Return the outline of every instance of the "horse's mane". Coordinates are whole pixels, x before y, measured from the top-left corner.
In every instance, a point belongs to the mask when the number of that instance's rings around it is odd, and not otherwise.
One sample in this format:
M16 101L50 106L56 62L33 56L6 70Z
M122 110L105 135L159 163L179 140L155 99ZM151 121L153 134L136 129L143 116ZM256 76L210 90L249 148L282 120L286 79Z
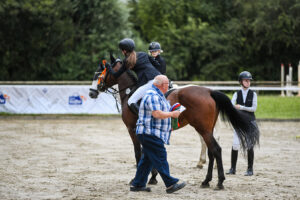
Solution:
M127 70L126 71L128 75L135 84L136 84L138 79L137 78L135 74L130 70L129 69Z

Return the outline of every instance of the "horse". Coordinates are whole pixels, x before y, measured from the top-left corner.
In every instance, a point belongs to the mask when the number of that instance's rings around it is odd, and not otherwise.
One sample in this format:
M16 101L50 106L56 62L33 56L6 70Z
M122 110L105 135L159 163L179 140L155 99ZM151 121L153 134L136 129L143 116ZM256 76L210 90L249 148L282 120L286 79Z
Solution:
M209 183L212 179L212 175L214 160L216 159L218 175L218 182L215 189L220 190L224 189L223 183L225 178L222 160L222 150L220 146L213 136L214 127L220 113L223 120L225 120L230 123L237 133L238 137L239 137L242 149L245 152L250 145L254 146L259 144L259 128L250 123L249 117L240 111L234 108L229 98L222 92L199 86L192 86L194 85L172 90L167 98L171 105L173 105L178 102L186 108L181 113L177 119L181 129L189 123L200 134L205 142L208 149L208 154L209 160L207 172L205 179L201 182L201 188L206 188L211 187ZM122 115L122 119L127 128L133 143L136 161L138 163L141 157L141 146L136 136L135 132L137 117L128 107L127 103L130 93L136 88L136 78L131 70L127 70L117 79L111 74L105 65L101 64L98 79L98 84L97 88L99 92L105 92L110 90L114 85L118 85L118 91L121 101ZM115 59L111 54L111 67L113 71L118 71L122 65L122 61L119 59ZM158 172L152 171L152 176L149 182L152 181L157 182L155 178Z

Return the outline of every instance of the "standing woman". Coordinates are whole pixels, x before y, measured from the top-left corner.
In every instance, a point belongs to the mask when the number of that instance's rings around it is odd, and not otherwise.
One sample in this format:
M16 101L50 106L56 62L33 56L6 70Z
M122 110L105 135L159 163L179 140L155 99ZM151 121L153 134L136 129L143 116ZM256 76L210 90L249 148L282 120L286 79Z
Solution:
M238 79L242 87L242 89L234 93L233 97L232 98L232 103L235 107L236 109L240 110L248 115L251 120L250 124L251 123L255 126L257 126L254 112L256 111L257 107L257 94L253 91L250 88L252 77L251 73L247 71L242 71L239 76ZM234 130L233 141L233 142L231 154L231 167L229 171L225 174L235 174L236 172L236 166L238 155L238 151L240 147L240 142L237 135L235 131ZM253 144L248 144L248 152L247 150L248 158L248 167L245 176L252 176L253 174L253 169L254 155Z
M163 57L160 54L164 51L161 48L161 47L160 43L156 42L151 42L149 45L149 52L154 59L159 63L159 66L156 67L159 72L164 75L166 74L166 63Z
M135 44L133 40L129 38L125 38L119 42L119 47L126 59L123 60L121 68L115 73L109 65L108 68L109 72L116 78L117 78L124 72L128 69L132 70L136 73L138 78L137 85L138 88L132 95L128 100L128 105L130 109L133 113L138 114L138 107L137 103L146 93L148 89L152 88L153 80L156 76L161 74L155 67L159 66L158 62L154 60L151 56L144 52L134 52Z

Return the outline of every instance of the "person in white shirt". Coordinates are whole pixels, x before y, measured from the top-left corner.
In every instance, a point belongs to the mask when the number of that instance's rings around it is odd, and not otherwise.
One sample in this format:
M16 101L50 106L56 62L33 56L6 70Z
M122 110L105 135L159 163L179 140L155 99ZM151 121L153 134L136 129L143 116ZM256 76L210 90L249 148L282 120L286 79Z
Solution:
M248 115L250 119L252 124L256 127L257 127L254 111L255 112L257 108L257 96L256 92L252 91L250 88L252 77L251 73L247 71L242 71L244 72L241 72L238 79L242 87L242 89L234 93L233 97L232 98L232 103L236 108L236 109L240 110ZM238 155L238 151L240 148L240 142L237 135L235 131L234 130L233 141L233 142L231 154L231 167L227 173L225 174L235 174L236 172L236 166ZM254 154L253 145L249 144L247 152L248 158L248 167L245 176L252 176L253 174L253 168Z

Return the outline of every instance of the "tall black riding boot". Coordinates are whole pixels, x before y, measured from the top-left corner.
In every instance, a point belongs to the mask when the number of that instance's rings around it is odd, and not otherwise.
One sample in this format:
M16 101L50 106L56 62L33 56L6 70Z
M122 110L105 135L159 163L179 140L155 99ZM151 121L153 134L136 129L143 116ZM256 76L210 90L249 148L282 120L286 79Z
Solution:
M138 115L139 109L139 107L137 103L133 103L129 105L130 110L135 114Z
M225 174L235 174L236 172L236 166L238 155L238 150L233 150L232 148L231 155L231 167L227 173Z
M251 149L249 149L247 153L248 153L248 166L247 170L245 174L245 176L252 176L253 174L253 167L254 155L254 151L252 147Z

